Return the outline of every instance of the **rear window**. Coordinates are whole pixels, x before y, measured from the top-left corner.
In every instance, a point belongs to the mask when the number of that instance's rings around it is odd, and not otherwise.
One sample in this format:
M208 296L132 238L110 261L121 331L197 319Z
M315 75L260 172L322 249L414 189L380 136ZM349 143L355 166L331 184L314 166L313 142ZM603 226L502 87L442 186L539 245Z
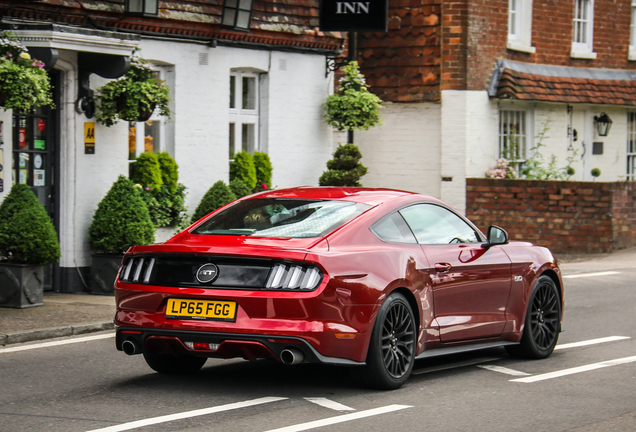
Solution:
M342 201L294 199L251 199L238 202L208 220L202 225L194 230L192 234L217 235L253 236L260 237L297 238L320 237L334 230L367 210L370 206L364 204Z

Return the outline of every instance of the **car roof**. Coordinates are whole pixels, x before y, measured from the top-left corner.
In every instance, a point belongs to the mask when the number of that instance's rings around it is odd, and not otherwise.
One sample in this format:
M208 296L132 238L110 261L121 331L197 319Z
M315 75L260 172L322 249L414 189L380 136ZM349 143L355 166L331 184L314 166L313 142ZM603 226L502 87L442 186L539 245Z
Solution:
M260 198L279 198L304 199L337 200L348 201L366 204L372 206L401 197L419 195L412 192L391 189L377 188L345 187L316 187L306 186L278 190L266 191L249 197L249 199ZM420 195L424 199L438 200L431 197Z

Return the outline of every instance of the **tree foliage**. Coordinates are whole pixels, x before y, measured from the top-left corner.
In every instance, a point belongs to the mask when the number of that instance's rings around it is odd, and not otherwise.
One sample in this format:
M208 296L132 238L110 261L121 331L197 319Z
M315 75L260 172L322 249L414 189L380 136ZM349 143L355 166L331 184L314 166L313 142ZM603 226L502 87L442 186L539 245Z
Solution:
M144 152L138 156L132 167L132 172L131 181L140 185L145 189L154 189L158 190L163 184L163 177L158 155L151 152Z
M242 181L252 190L255 188L257 181L256 169L252 155L247 152L243 151L238 153L234 156L234 160L230 162L230 181L238 178Z
M334 154L334 158L327 162L328 171L323 172L319 180L320 186L362 186L358 180L367 173L367 168L359 162L363 155L355 144L348 144L339 146Z
M250 195L252 192L245 183L241 180L237 178L231 181L229 187L236 197L237 198L241 198L245 196Z
M268 189L272 189L272 180L273 168L269 157L267 153L255 151L253 158L255 167L257 180L256 189L261 190ZM262 185L266 186L264 189Z
M192 217L192 222L195 222L217 209L237 199L236 196L222 180L219 180L206 192L194 213Z
M0 206L0 259L6 259L9 263L39 265L44 265L58 261L60 257L60 247L56 231L44 207L26 184L15 184Z
M130 246L149 244L153 243L155 228L151 220L148 209L141 196L141 190L130 180L123 176L119 176L118 180L114 183L106 195L98 205L93 217L92 223L89 229L89 242L96 252L111 254L123 254Z
M349 130L367 130L372 127L382 123L379 112L382 107L380 98L369 91L364 76L360 73L357 61L353 61L343 68L345 75L340 81L338 93L328 97L324 107L326 111L326 123L330 126L340 131Z

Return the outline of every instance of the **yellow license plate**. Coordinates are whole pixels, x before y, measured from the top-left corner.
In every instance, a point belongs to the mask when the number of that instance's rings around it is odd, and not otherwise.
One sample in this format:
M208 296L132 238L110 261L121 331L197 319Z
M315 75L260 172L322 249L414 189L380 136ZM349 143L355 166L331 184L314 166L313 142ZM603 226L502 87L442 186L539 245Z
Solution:
M235 321L237 305L234 301L221 301L182 299L174 299L170 298L167 303L166 318L186 318L206 320Z

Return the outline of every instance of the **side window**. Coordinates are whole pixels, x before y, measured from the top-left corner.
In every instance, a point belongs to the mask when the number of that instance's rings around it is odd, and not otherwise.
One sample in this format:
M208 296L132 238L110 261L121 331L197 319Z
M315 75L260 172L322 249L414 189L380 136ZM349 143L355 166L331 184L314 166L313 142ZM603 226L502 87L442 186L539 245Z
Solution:
M394 213L389 216L382 219L371 227L371 231L381 240L386 242L393 243L418 244L413 234L401 215L398 213Z
M457 215L443 207L432 204L417 204L399 211L404 218L417 238L418 243L430 245L439 244L476 243L481 241L475 230Z

